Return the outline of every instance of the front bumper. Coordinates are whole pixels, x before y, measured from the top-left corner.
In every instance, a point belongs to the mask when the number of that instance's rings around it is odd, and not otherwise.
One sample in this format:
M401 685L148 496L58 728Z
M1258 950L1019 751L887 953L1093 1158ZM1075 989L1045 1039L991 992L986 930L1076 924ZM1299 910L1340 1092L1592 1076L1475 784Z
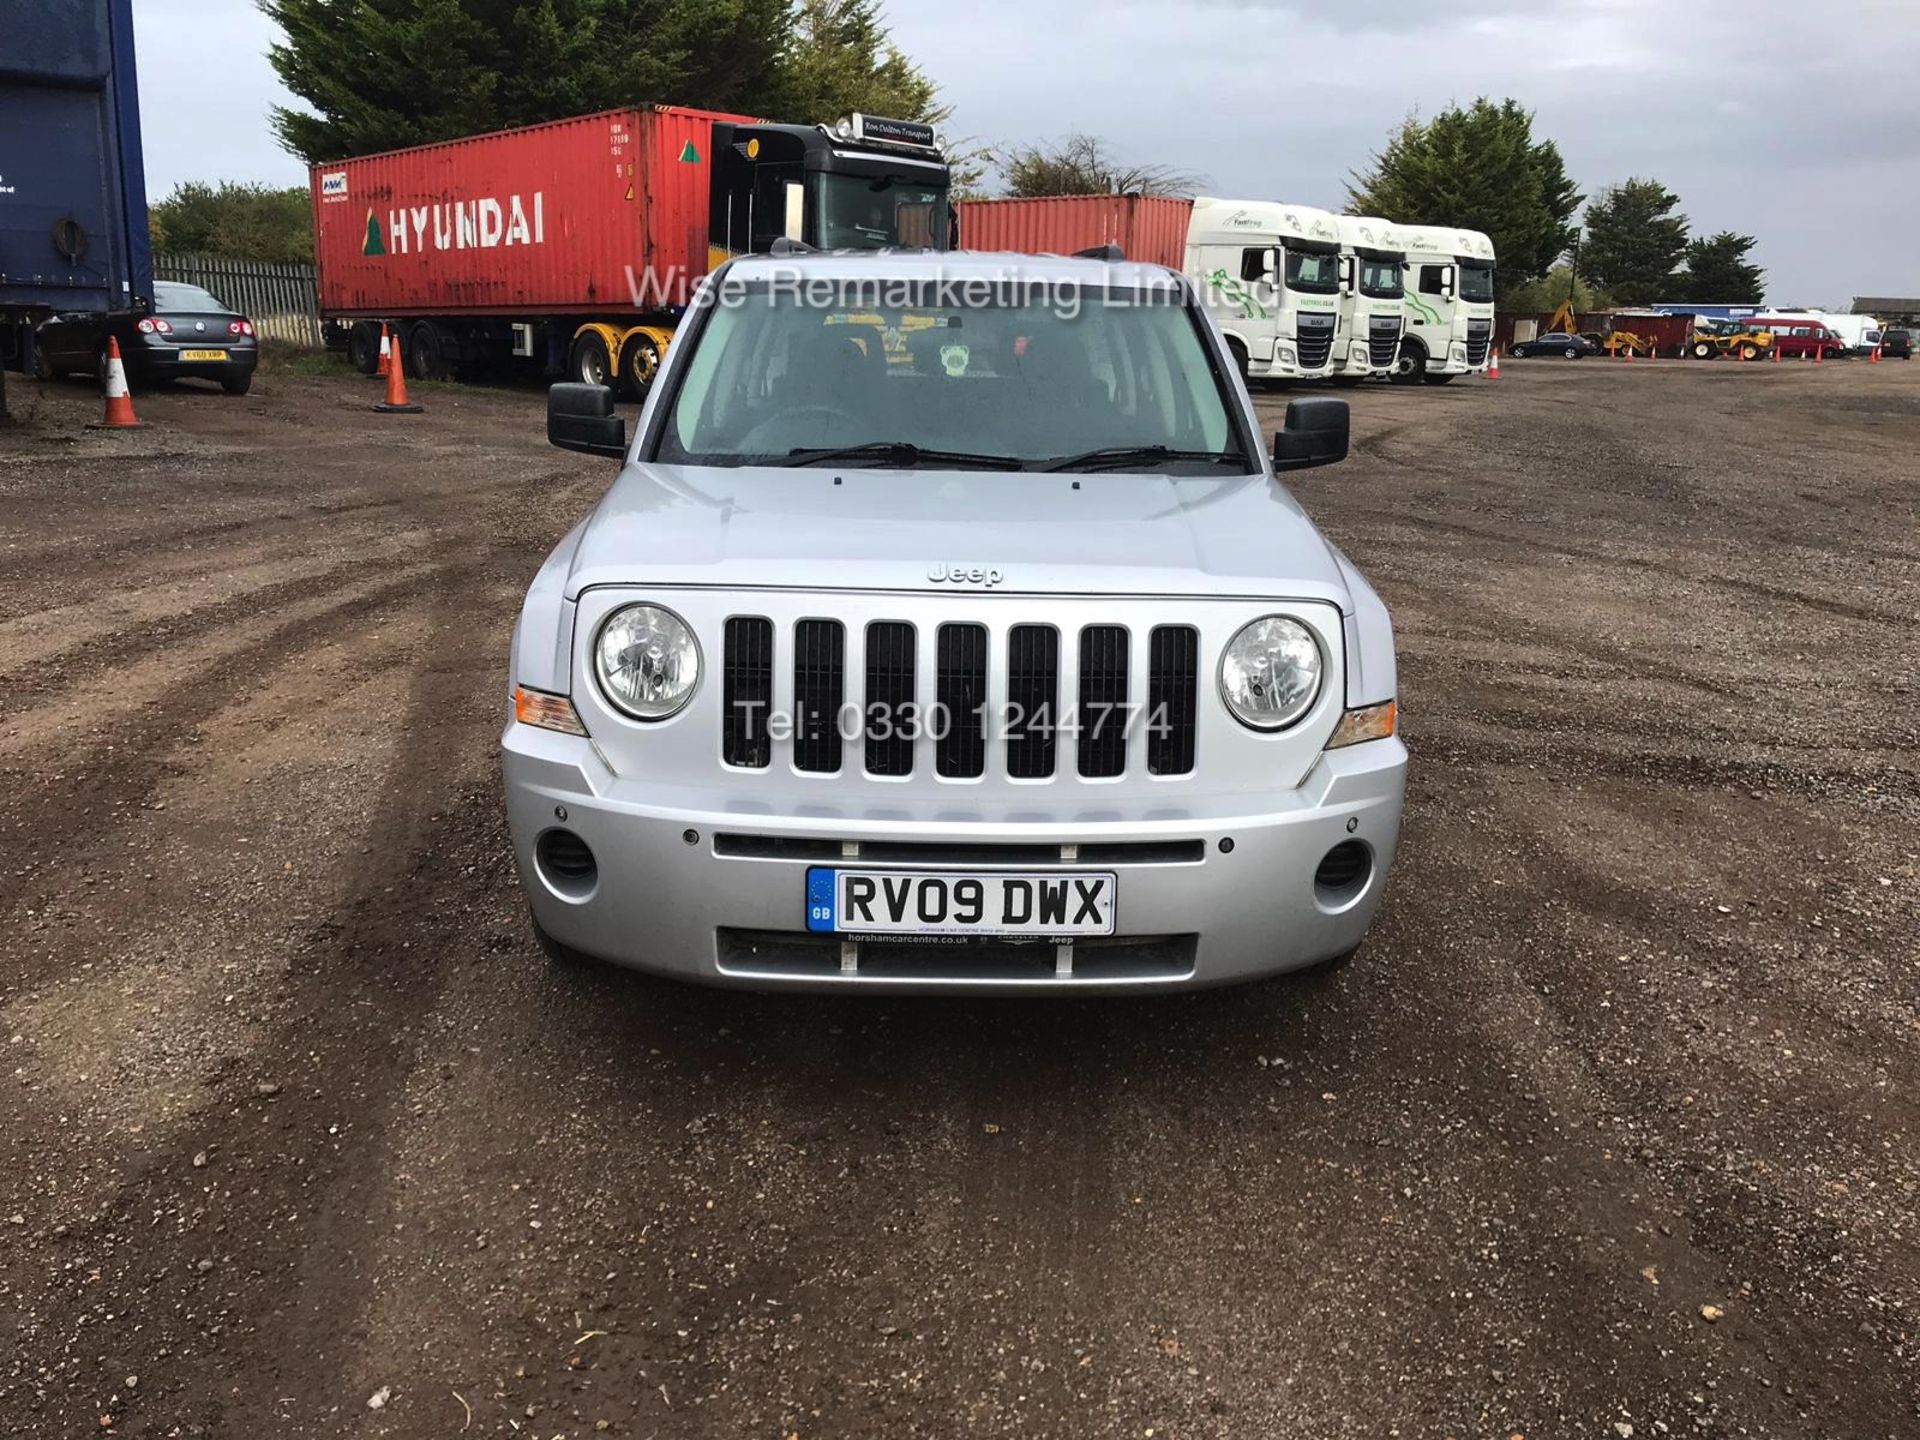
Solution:
M685 980L758 989L1089 993L1184 989L1252 980L1332 959L1359 944L1378 907L1397 841L1408 752L1397 737L1325 752L1297 789L1266 796L1221 796L1172 811L1163 800L1076 812L1023 804L1017 813L855 804L779 813L718 785L615 776L589 741L510 722L502 739L508 823L520 876L536 920L556 941L593 957ZM1116 935L1060 956L1052 945L993 942L933 946L867 942L854 950L805 930L808 866L836 863L879 869L1097 869L1117 873ZM551 875L537 855L543 834L567 830L591 848L598 872L589 887ZM1364 884L1337 893L1316 889L1315 872L1330 849L1351 839L1366 847L1372 862Z

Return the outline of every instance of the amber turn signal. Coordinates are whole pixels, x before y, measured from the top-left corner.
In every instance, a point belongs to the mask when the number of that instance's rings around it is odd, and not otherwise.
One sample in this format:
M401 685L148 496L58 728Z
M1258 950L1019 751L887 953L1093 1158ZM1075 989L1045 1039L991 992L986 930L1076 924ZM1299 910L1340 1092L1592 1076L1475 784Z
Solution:
M569 698L516 686L514 693L515 718L522 724L582 737L588 733L574 709Z
M1326 749L1341 748L1368 741L1389 738L1397 732L1397 701L1390 700L1381 704L1349 710L1345 712L1327 744Z

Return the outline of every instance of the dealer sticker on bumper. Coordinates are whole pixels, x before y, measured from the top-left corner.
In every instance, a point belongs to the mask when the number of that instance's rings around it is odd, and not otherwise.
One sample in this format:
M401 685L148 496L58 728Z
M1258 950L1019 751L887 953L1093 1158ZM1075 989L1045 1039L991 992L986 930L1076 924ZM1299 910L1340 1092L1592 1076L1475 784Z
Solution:
M1112 872L979 873L875 871L812 867L807 874L807 924L811 932L851 935L1072 938L1113 934L1117 880Z

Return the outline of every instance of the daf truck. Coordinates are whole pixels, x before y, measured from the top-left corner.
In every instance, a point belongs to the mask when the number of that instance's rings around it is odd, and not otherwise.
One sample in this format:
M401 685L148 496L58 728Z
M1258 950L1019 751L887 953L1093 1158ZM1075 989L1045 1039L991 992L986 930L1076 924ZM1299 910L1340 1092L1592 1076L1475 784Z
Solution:
M646 393L697 282L731 254L766 253L782 241L818 250L949 247L948 169L931 126L857 114L830 127L775 124L744 116L652 104L314 166L311 177L322 316L357 368L373 373L383 329L400 337L407 373L427 380L522 366L639 395Z
M1405 245L1409 282L1406 295L1407 324L1393 372L1394 382L1445 384L1461 374L1484 374L1488 366L1494 320L1494 283L1495 251L1491 239L1483 232L1449 227L1402 225L1401 232Z
M1303 205L1200 197L1194 201L1184 268L1202 287L1208 311L1220 327L1235 358L1249 380L1286 381L1329 377L1333 372L1333 355L1340 300L1340 232L1336 217L1327 211Z
M1378 217L1341 215L1335 218L1340 237L1340 296L1333 353L1334 385L1345 387L1356 385L1370 376L1391 374L1397 355L1405 317L1405 263L1403 241L1392 223Z

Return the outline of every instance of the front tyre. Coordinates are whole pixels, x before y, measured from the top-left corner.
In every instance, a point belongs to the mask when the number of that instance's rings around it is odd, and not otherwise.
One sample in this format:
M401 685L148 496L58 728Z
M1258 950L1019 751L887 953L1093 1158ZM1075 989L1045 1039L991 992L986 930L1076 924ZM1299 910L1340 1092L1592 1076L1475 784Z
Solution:
M1696 342L1691 348L1691 353L1694 359L1706 360L1714 358L1714 347L1708 342Z
M1456 377L1454 373L1423 373L1422 380L1425 385L1436 386L1450 384Z
M1426 377L1428 358L1424 350L1417 347L1409 347L1403 344L1397 354L1391 377L1394 384L1410 385L1422 382Z
M587 331L576 336L570 349L567 368L569 378L578 383L606 386L610 384L613 371L611 358L604 340L597 332Z
M1760 357L1759 347L1750 343L1741 345L1740 352L1742 361L1754 361Z

